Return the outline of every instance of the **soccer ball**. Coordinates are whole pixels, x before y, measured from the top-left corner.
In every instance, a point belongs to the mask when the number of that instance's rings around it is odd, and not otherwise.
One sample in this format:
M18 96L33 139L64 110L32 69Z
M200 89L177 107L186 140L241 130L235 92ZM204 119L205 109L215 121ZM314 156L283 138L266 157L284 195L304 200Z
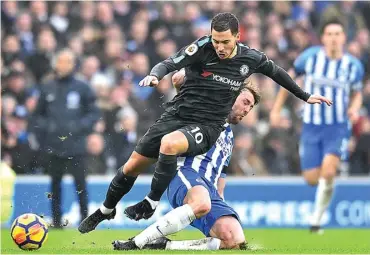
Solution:
M11 236L13 240L18 246L20 248L24 250L36 250L40 248L46 241L48 237L48 227L46 222L40 217L36 215L31 213L27 213L22 215L15 219L12 225L11 230Z

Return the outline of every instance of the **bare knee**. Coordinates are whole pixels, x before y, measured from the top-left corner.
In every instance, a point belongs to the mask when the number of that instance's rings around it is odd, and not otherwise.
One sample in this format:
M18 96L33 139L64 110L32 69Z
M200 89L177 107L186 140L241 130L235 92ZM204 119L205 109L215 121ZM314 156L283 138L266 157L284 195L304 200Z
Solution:
M200 218L205 215L209 213L211 209L211 202L206 200L201 200L196 203L190 204L189 204L192 208L195 216L197 217L195 218Z
M200 185L191 188L188 193L184 200L184 203L188 204L192 209L196 218L199 218L209 213L211 209L211 202L209 193L207 189Z
M118 169L122 171L123 171L124 174L130 176L137 176L141 173L135 169L134 164L128 160L123 166Z
M328 181L332 181L335 177L336 175L336 171L326 171L322 173L322 177L326 180Z
M318 179L305 179L308 185L309 184L311 186L316 186L318 183Z
M177 141L172 139L171 136L167 135L165 135L161 140L161 144L160 149L161 153L163 153L169 155L176 155L177 153L176 149L177 145Z
M320 174L320 169L318 168L313 168L315 169L310 169L303 172L303 176L304 178L307 183L308 184L312 186L316 186L318 183L319 178Z
M187 152L188 147L188 143L187 139L184 134L179 131L174 132L166 135L161 139L160 152L167 155L176 155Z

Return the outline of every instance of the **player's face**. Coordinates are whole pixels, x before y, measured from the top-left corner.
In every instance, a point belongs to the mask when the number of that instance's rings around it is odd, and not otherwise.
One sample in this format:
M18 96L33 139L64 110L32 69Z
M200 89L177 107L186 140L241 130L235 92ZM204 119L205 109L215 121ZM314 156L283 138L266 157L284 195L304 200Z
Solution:
M238 124L252 109L254 105L255 101L252 93L248 90L247 91L243 91L237 98L228 117L228 122L232 124Z
M322 42L325 48L329 49L330 51L343 49L346 39L344 31L342 26L338 24L329 24L325 29L322 36Z
M222 59L228 58L232 53L237 42L240 38L240 34L238 33L235 35L232 34L230 28L226 31L221 32L217 32L213 28L211 32L212 39L212 43L214 47L219 58Z

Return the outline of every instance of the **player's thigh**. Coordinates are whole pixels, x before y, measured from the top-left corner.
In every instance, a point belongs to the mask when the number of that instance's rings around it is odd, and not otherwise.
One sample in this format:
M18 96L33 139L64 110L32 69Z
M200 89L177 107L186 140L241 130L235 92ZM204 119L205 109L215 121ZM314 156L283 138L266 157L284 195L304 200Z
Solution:
M348 145L350 134L348 128L346 124L336 125L329 127L325 130L324 143L323 141L324 147L324 158L322 166L321 176L325 178L333 178L336 174L337 169L339 166L341 160L346 160L348 156Z
M317 128L311 128L304 126L302 132L299 144L299 152L301 168L304 176L304 172L309 172L313 169L320 168L323 159L323 155L321 135L321 130Z
M148 130L144 135L139 141L135 148L136 152L141 155L148 158L158 158L159 152L160 147L163 136L179 129L185 125L177 118L169 113L165 112Z
M183 132L177 130L165 135L161 140L160 149L160 153L163 153L167 155L180 155L186 152L188 152L187 151L189 147L189 143L187 138L184 134Z
M200 203L207 200L206 195L210 200L210 193L209 188L202 178L199 177L198 173L191 170L186 170L182 169L180 172L179 170L172 180L167 190L167 195L169 202L174 209L190 201L192 203ZM192 191L188 197L188 195L190 190ZM202 188L197 187L202 185ZM197 197L197 194L201 196Z
M210 231L210 236L215 237L221 240L221 247L219 248L230 249L235 249L240 247L238 246L242 244L246 241L245 240L244 232L240 223L235 217L231 216L223 216L216 220L216 221Z
M302 175L307 183L311 185L317 185L320 174L321 165L322 163L322 159L321 146L319 142L315 143L302 140L301 140L299 148L300 157L301 165Z
M130 176L137 176L148 168L158 160L155 158L149 158L142 155L134 151L128 160L121 169L122 169L123 173Z
M223 126L217 127L210 126L199 124L190 124L178 130L183 133L186 137L188 141L188 150L182 155L187 156L194 156L206 153L208 151L209 151L216 141L223 129Z

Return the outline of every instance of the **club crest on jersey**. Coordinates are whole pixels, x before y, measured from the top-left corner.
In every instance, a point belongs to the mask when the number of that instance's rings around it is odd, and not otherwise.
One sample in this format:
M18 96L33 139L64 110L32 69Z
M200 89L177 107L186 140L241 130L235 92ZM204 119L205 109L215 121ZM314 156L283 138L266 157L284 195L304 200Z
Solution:
M240 73L242 76L246 76L247 75L249 71L249 67L246 65L242 65L240 68Z
M190 56L194 55L198 50L198 46L196 44L192 44L190 45L185 49L185 53Z

